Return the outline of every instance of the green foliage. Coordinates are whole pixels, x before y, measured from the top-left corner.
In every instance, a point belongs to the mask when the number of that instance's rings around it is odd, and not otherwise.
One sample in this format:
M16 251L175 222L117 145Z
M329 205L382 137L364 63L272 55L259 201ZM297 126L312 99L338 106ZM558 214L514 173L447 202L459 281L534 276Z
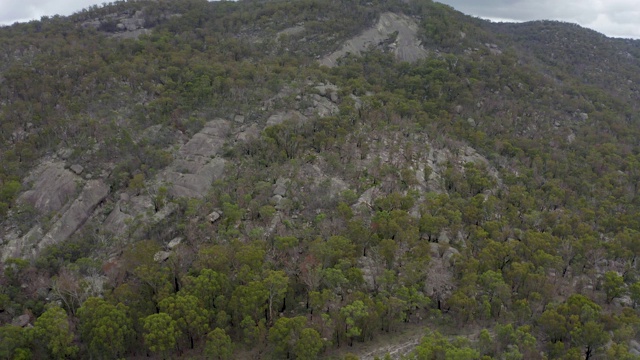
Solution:
M624 294L624 278L613 271L609 271L604 274L603 286L607 298L607 302L610 302L614 299L619 297Z
M320 353L324 346L324 342L320 335L315 329L311 328L306 328L301 330L299 337L297 341L293 347L293 353L297 359L302 360L308 360L317 359Z
M19 182L15 180L11 180L6 182L0 182L0 216L4 216L13 203L15 199L21 188L21 186Z
M209 322L210 316L209 311L202 306L202 301L193 295L187 295L177 294L164 298L158 305L161 311L167 314L175 321L176 329L189 338L190 348L194 348L194 344L195 340L206 334L209 328Z
M50 306L35 322L32 331L34 341L37 350L43 349L45 353L43 356L55 359L64 359L75 356L78 351L77 346L73 345L74 334L71 329L65 310L57 306Z
M367 307L363 302L359 300L355 300L354 302L345 306L340 309L340 313L343 318L346 325L346 330L345 334L348 339L350 344L352 344L354 339L360 338L362 334L363 326L363 322L369 313L369 309Z
M4 227L23 237L36 224L46 231L59 214L42 214L16 198L31 186L28 175L43 157L59 154L67 164L82 163L87 175L104 177L112 189L99 213L109 215L120 192L129 192L133 199L119 203L117 211L130 215L140 206L154 214L174 202L180 206L165 221L145 227L135 219L120 239L90 221L70 239L43 249L34 261L6 259L0 279L0 322L22 312L40 314L33 330L0 326L0 358L139 357L136 341L144 340L147 348L161 357L201 353L224 360L248 349L277 358L315 359L325 350L372 339L380 332L395 333L410 323L457 329L484 327L476 344L430 332L411 356L421 359L475 359L481 356L508 359L565 358L629 358L626 346L638 327L637 315L621 300L628 293L635 308L640 300L637 257L640 253L640 160L637 91L640 52L632 42L605 38L575 26L554 22L490 24L433 1L332 1L324 0L211 2L192 0L175 2L118 2L85 10L69 18L53 17L1 29L0 94L0 215ZM242 113L244 124L229 121L228 139L218 155L226 158L225 172L200 199L172 199L173 184L152 185L180 147L212 118L239 119ZM333 68L319 67L316 61L371 26L387 10L419 21L418 36L430 55L416 62L398 62L387 48L400 34L358 56L346 56ZM143 16L147 34L131 40L118 28L118 16ZM48 280L72 315L69 320L62 309L42 310ZM104 300L89 297L88 276L105 275ZM177 235L184 240L162 264L152 258ZM273 184L278 177L292 179L284 198L273 197ZM264 128L269 116L283 112L300 118ZM318 84L336 84L337 93L321 95ZM205 215L216 210L223 216L212 223ZM96 30L87 25L98 17L102 23ZM68 321L79 326L75 339ZM327 117L319 113L339 109Z
M161 313L150 315L144 319L144 340L147 348L153 352L167 353L176 348L179 335L179 329L176 321L172 319L170 315L161 312Z
M450 341L437 332L434 332L423 337L420 343L411 355L410 359L421 360L453 359L466 360L480 359L480 354L463 341Z
M300 316L293 318L279 318L269 330L269 341L273 347L273 358L289 358L294 348L296 348L302 331L306 325L306 321L305 317Z
M219 328L215 328L215 329L208 333L207 338L205 349L205 353L209 358L217 360L228 360L233 358L233 344L231 339L224 330Z
M0 328L0 358L5 359L28 359L32 358L30 343L27 332L22 328L11 325L5 325Z
M90 353L92 357L101 358L116 358L124 354L130 344L131 339L134 334L132 322L127 307L120 303L114 306L99 298L92 297L86 300L78 310L77 314L80 321L80 331L82 339L87 345Z

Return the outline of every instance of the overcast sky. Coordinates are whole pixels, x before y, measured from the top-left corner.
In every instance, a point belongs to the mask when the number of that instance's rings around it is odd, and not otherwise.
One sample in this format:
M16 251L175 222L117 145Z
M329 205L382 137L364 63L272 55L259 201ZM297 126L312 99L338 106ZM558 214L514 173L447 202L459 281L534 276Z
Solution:
M579 24L605 34L611 37L619 37L640 39L640 0L437 0L452 6L463 13L498 21L523 21L547 19L552 20L560 20Z
M438 0L450 5L464 13L497 21L522 21L548 19L572 22L588 27L612 37L640 38L640 0ZM86 0L0 0L0 24L11 24L17 21L26 21L37 19L45 15L51 16L56 14L68 15L94 4L101 4L106 1Z

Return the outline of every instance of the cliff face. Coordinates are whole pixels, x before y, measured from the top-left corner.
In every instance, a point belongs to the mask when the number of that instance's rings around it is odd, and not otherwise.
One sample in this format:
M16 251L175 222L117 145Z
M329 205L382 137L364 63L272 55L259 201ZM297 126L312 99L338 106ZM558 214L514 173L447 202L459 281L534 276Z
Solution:
M346 41L339 50L324 57L320 60L320 64L327 66L335 66L340 58L348 54L357 55L372 48L383 48L387 47L395 54L397 59L401 61L414 62L427 56L428 52L422 46L417 34L419 27L415 20L405 15L387 12L380 15L379 19L375 26L364 31L359 35L352 38Z

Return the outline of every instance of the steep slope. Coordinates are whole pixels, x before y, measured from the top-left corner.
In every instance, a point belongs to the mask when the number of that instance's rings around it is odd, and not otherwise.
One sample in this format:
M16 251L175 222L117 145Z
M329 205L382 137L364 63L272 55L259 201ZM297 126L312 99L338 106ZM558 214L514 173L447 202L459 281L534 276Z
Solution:
M417 37L418 26L415 20L403 15L388 12L380 15L379 20L373 28L368 29L361 34L353 38L346 41L339 50L321 59L320 64L327 66L335 66L338 60L342 57L348 54L358 55L367 50L378 47L387 43L388 47L392 48L395 55L400 61L414 62L427 56L427 52L421 45Z
M365 343L399 332L409 323L430 329L420 341L404 341L397 352L416 359L439 350L443 356L473 358L631 358L636 352L640 281L636 261L640 236L638 89L638 42L610 39L573 25L551 22L491 24L430 1L247 0L236 2L186 1L123 1L86 10L67 18L56 17L0 29L0 100L0 254L0 353L11 357L135 358L145 356L236 358L337 358Z

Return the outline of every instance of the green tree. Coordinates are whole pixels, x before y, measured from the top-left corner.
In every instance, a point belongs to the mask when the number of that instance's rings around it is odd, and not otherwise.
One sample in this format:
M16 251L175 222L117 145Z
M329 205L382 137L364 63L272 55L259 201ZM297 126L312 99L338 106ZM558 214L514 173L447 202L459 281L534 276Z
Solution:
M225 307L228 300L227 296L231 286L227 275L210 269L203 269L196 278L188 277L185 280L185 284L182 290L185 293L195 296L202 301L202 302L208 310L223 308Z
M264 287L268 293L268 299L269 321L273 321L273 307L281 302L286 294L289 280L286 274L282 271L278 271L268 270L264 279L263 280Z
M450 341L443 336L438 332L434 332L423 337L421 341L412 354L412 358L416 360L437 360L441 359L452 360L471 360L480 359L480 354L469 346L466 341L459 339L453 341Z
M28 335L23 328L11 325L6 325L1 327L0 328L0 359L16 359L25 360L33 358L30 349L31 345L28 339Z
M274 354L274 358L282 359L285 358L289 358L299 337L301 331L305 326L307 322L305 317L299 315L298 317L290 318L285 317L279 318L269 330L269 341L273 347Z
M623 360L637 360L638 356L630 353L628 347L624 344L613 343L606 349L606 358L610 359Z
M73 345L74 334L71 329L65 310L57 306L50 306L35 322L33 332L35 343L46 350L49 358L56 359L63 359L75 356L78 350L77 346Z
M230 307L234 314L234 318L238 323L245 320L246 317L250 317L256 323L263 317L268 304L269 292L265 287L263 283L259 281L253 281L246 285L240 285L235 288L230 301Z
M588 360L609 341L609 335L604 329L604 325L593 321L587 321L587 322L571 331L571 336L574 343L583 347L584 350L585 360Z
M633 305L635 309L640 303L640 281L634 283L629 286L629 293L630 297L633 302Z
M207 332L209 320L209 312L203 308L202 303L199 299L192 295L175 294L162 300L159 304L160 310L170 316L176 323L178 330L187 336L190 344L190 348L194 349L195 340Z
M143 322L144 332L143 336L145 343L150 351L164 354L176 348L179 332L177 324L167 313L158 313L146 317Z
M566 318L560 314L554 309L546 309L542 314L538 320L538 324L543 331L549 338L551 342L555 342L563 340L567 334L567 327Z
M224 329L216 328L208 333L204 352L207 356L209 358L217 360L228 360L233 358L233 344L230 336L225 333Z
M93 357L111 359L123 356L129 344L130 339L134 333L131 319L128 313L128 308L122 304L113 305L99 298L93 297L86 300L78 310L78 317L80 321L80 332L83 340Z
M293 352L297 360L312 360L317 359L324 346L323 340L320 335L315 329L309 328L305 328L300 332L298 341L294 344L293 348Z
M340 313L344 320L345 324L345 334L349 341L350 347L353 343L353 339L361 336L362 332L362 322L368 315L368 309L364 302L360 300L356 300L350 304L345 306L340 309Z
M609 271L605 273L603 283L603 287L605 291L607 302L608 303L621 296L624 294L624 278L616 273L615 271Z

